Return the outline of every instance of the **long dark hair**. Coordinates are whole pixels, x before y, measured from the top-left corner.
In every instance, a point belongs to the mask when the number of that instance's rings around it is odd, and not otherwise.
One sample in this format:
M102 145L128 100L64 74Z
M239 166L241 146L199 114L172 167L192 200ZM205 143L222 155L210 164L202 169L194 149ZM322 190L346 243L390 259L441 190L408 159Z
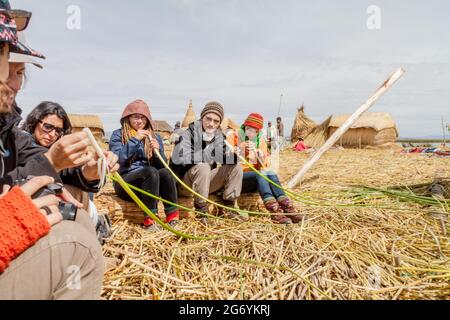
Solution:
M44 101L34 108L27 117L25 122L22 127L23 130L28 132L33 135L37 125L41 120L50 115L55 115L63 120L63 125L64 135L70 134L72 130L72 126L68 116L66 112L61 105L57 103L46 101Z

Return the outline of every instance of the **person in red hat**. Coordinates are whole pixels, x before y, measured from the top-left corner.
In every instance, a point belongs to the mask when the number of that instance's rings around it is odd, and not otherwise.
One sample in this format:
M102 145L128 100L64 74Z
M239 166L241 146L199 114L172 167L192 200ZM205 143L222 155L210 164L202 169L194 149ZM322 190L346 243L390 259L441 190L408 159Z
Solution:
M151 115L148 105L143 100L136 100L128 105L123 112L121 119L122 128L114 131L111 137L109 147L119 158L120 167L119 172L126 182L152 194L158 196L173 203L177 203L178 199L177 194L176 182L170 172L164 166L155 153L157 149L165 161L167 161L164 153L163 142L162 138L154 131L156 127ZM173 226L178 222L179 216L179 212L177 207L165 204L166 222ZM158 210L158 201L142 194L138 194L142 201L152 212L156 214ZM143 227L152 231L156 230L157 226L152 219L144 214ZM114 187L118 196L127 201L133 201L119 184L115 183Z
M257 170L275 183L281 185L278 175L270 169L269 155L268 146L262 131L264 124L264 120L261 114L255 113L251 113L247 118L242 126L237 131L235 135L230 135L228 141L237 148L238 153L243 157ZM272 215L273 222L280 224L286 224L297 223L303 220L303 215L299 214L294 214L297 212L292 202L283 190L273 185L256 173L247 164L242 163L244 173L243 180L242 193L250 193L258 191L262 199L267 210L277 215ZM284 215L281 213L289 213L289 216Z

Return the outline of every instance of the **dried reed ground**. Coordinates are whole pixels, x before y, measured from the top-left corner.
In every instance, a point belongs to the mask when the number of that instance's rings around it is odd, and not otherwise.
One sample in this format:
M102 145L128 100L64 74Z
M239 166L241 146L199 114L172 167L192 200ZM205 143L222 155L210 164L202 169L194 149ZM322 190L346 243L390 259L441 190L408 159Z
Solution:
M115 221L113 238L104 246L104 255L119 259L119 266L106 272L102 297L108 299L450 299L450 227L448 213L438 214L431 211L442 212L441 208L423 208L415 204L401 203L394 199L374 199L369 203L407 209L400 211L390 209L314 207L298 204L298 209L310 216L303 225L279 226L271 224L267 217L253 218L245 223L214 221L207 230L194 220L184 220L178 229L191 234L225 234L223 238L202 242L178 239L166 231L148 234L139 227L122 220ZM410 185L430 182L437 176L450 178L450 159L417 155L402 155L389 151L359 150L334 150L328 152L305 178L305 183L295 191L328 201L345 201L343 190L352 185L361 185L383 187L395 185ZM284 182L296 173L309 155L285 151L280 176ZM97 205L102 206L102 195L97 200Z

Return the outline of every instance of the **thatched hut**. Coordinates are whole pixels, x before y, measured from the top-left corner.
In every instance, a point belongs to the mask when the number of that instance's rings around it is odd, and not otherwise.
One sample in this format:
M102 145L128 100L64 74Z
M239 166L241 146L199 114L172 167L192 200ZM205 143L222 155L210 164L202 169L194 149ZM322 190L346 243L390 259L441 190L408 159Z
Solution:
M190 123L195 122L193 121L197 120L193 107L191 99L190 101L187 112L186 113L183 122L182 120L181 128L188 128Z
M73 129L72 132L75 133L81 131L85 128L89 128L93 134L97 141L101 146L105 146L106 142L104 128L103 124L99 116L95 115L79 114L68 114Z
M398 135L395 121L389 113L369 113L369 112L362 115L362 116L343 136L337 144L347 147L377 146L389 143L395 143L397 139ZM328 134L330 137L351 115L339 115L332 118L329 125Z
M156 133L157 133L165 140L170 140L170 138L173 132L173 128L165 121L161 120L155 120L156 128L154 128Z
M298 109L297 114L295 120L291 133L291 141L296 141L300 138L305 139L308 135L317 125L314 121L307 117L304 111L304 107L303 105L299 108Z

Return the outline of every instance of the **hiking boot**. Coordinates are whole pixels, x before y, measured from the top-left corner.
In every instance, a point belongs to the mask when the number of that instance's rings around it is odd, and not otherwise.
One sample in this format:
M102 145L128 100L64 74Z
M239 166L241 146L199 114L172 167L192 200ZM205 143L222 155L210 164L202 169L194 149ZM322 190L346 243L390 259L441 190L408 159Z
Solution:
M237 212L229 209L223 208L219 208L219 216L229 219L240 221L244 221L247 219L246 218ZM235 208L235 201L229 200L223 200L224 204L224 206L231 208Z
M283 212L279 206L279 204L274 200L269 200L264 203L265 206L267 210L271 213L276 213L276 215L272 215L271 218L274 223L279 224L292 224L292 220L288 217L284 215L279 214Z
M205 203L194 203L194 207L196 212L203 213L204 215L197 214L199 215L199 222L207 227L209 219L208 218L206 215L209 214L209 209L207 204Z
M292 202L289 198L285 197L286 198L279 199L278 202L282 211L282 212L290 214L288 216L294 224L295 223L299 223L306 219L306 215L302 214L298 214L298 211L294 206Z

